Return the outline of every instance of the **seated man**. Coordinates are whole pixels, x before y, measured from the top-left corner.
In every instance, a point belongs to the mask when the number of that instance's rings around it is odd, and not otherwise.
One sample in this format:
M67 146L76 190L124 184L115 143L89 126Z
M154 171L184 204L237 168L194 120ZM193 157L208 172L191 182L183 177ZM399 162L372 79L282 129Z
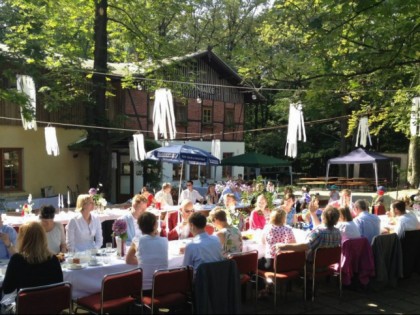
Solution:
M306 243L286 244L279 243L275 246L280 250L303 251L303 250L307 251L307 258L308 262L312 262L314 251L318 248L333 247L337 247L341 245L341 235L339 230L334 226L337 224L339 217L339 213L336 208L329 206L322 213L322 224L318 226L308 234ZM316 215L317 208L311 201L309 208L313 221L317 223L318 219Z
M187 199L191 201L194 205L197 202L201 202L205 199L200 194L198 191L193 189L193 182L190 180L186 183L187 189L183 190L179 198L179 203L180 205L182 201Z
M17 234L14 228L8 225L4 225L0 214L0 259L9 259L16 251L14 245L16 245L16 242Z
M404 237L405 231L410 231L419 229L419 224L418 220L416 216L413 212L406 212L406 206L404 201L396 201L390 206L393 210L395 216L396 216L397 220L394 231L398 236L400 238Z
M192 242L186 245L183 263L184 266L192 266L195 272L200 264L205 263L220 261L224 259L222 253L222 247L220 242L217 236L209 235L206 233L205 228L207 223L207 219L203 214L199 213L194 213L188 218L191 233L195 236Z
M358 228L361 236L367 238L370 245L374 237L380 234L380 220L378 216L368 212L368 206L365 200L359 199L354 204L354 213L356 213L356 218L355 216L354 222Z
M168 217L168 240L174 240L181 239L193 237L190 231L190 227L188 221L189 217L191 216L194 211L193 204L190 200L187 199L182 201L179 211L170 213Z

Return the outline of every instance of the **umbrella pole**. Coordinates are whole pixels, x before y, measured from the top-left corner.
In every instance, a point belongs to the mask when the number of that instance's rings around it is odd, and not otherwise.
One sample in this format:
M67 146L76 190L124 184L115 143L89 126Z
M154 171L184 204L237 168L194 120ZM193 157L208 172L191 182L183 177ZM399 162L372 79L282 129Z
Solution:
M181 196L182 187L182 183L183 167L184 163L182 160L181 169L180 176L179 189L178 200L178 204L180 204L180 200L179 200Z

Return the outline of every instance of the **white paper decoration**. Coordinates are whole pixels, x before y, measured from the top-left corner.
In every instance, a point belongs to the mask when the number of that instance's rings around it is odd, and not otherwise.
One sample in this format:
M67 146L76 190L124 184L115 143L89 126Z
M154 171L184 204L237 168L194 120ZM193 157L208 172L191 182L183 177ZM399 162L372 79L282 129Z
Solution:
M168 132L170 139L174 139L176 135L175 116L174 111L173 100L171 90L162 88L155 91L155 99L153 113L153 129L155 140L158 140L160 134L164 139L168 139Z
M32 120L26 120L23 115L21 110L22 125L25 130L30 129L37 130L37 125L35 117L36 117L36 93L35 84L31 76L24 75L17 75L17 90L22 93L26 94L28 98L28 106L32 109L34 114Z
M367 140L369 140L369 143L371 147L372 145L371 138L369 130L368 117L364 116L360 118L358 128L356 142L355 147L359 146L359 139L360 141L360 145L364 147L368 146L367 145Z
M297 142L300 141L306 142L306 133L304 123L303 111L303 107L301 103L291 103L289 107L289 121L288 126L287 141L285 150L285 154L290 157L295 158L297 155Z
M48 126L46 127L45 128L45 134L46 150L48 155L58 156L60 154L59 147L56 134L56 129L57 128Z

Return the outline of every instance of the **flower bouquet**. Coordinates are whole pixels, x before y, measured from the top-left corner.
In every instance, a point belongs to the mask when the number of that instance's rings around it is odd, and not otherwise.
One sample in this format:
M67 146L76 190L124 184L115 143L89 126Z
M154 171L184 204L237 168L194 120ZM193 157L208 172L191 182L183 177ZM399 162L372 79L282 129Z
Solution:
M28 214L32 213L32 207L33 205L32 200L32 196L30 193L27 200L27 203L24 204L22 208L22 216L26 215L30 215Z
M118 220L115 220L112 226L112 231L113 231L112 235L115 239L115 242L117 246L117 250L118 254L122 257L124 257L125 253L125 243L128 237L127 230L127 224L125 220L121 219L116 219Z
M100 193L100 192L102 185L103 184L99 183L97 188L90 188L89 190L89 194L93 196L92 197L96 207L99 209L99 213L100 211L101 213L107 204L107 200L104 197L102 193Z

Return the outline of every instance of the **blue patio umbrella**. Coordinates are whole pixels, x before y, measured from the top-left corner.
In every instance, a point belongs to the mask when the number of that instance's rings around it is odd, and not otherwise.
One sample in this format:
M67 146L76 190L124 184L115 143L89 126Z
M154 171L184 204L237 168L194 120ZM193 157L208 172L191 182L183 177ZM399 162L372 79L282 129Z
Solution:
M147 152L146 158L149 159L171 163L175 164L180 163L184 164L185 163L195 165L220 165L220 160L215 157L210 153L204 150L194 147L187 145L172 145L158 148L154 150Z

